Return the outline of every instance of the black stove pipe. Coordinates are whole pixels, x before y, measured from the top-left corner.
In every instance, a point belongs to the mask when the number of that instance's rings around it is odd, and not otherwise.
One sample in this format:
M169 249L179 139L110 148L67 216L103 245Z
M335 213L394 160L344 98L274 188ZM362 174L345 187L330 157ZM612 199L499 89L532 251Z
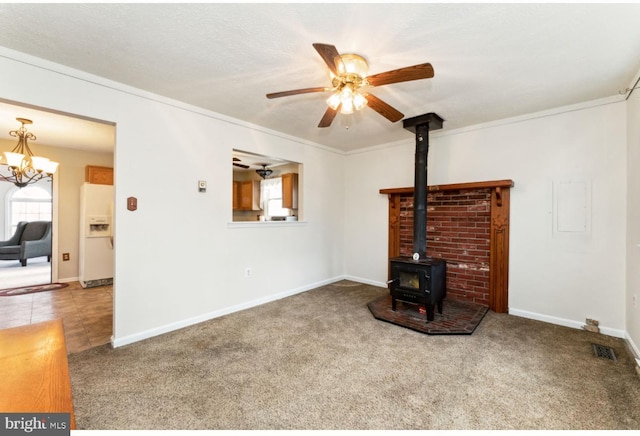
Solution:
M420 260L426 258L427 244L426 230L427 228L427 171L429 144L429 130L442 129L443 119L433 112L427 114L403 120L403 126L405 129L415 133L416 138L415 159L414 182L413 253L414 260Z
M427 168L429 144L429 138L428 133L430 124L426 123L416 126L415 172L414 177L413 227L413 252L415 257L416 252L421 260L426 257L427 243L426 239L427 213Z

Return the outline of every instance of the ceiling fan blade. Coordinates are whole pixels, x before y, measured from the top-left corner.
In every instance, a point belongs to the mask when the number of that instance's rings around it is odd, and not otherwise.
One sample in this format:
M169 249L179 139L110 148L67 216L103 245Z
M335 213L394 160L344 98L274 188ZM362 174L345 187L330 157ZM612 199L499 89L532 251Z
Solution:
M278 92L266 94L266 97L270 99L288 96L307 93L322 92L330 90L329 88L323 87L315 87L313 88L308 88L293 90Z
M400 112L385 102L373 95L368 93L362 94L366 99L368 103L368 106L392 122L396 122L402 119L405 115Z
M248 165L241 164L234 162L233 161L233 166L235 166L245 169L247 169L251 167Z
M408 81L431 78L434 77L434 72L433 67L428 63L412 66L368 76L366 81L373 86L378 86L401 82Z
M318 125L319 128L329 127L337 114L341 106L337 106L339 107L335 110L330 107L328 107L321 120L319 124Z
M339 76L338 67L337 63L342 63L342 58L341 60L340 55L335 46L327 44L318 43L314 43L313 46L317 51L323 59L331 71L335 76Z

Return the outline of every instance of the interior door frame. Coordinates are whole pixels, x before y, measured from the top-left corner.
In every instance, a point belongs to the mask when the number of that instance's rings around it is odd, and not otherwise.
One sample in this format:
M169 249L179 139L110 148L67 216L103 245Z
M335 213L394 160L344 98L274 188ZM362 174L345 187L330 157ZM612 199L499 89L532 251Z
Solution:
M51 257L51 262L50 266L51 272L51 283L56 283L59 277L58 270L58 221L58 209L59 211L58 202L58 191L59 187L58 178L59 170L53 175L52 182L52 222Z

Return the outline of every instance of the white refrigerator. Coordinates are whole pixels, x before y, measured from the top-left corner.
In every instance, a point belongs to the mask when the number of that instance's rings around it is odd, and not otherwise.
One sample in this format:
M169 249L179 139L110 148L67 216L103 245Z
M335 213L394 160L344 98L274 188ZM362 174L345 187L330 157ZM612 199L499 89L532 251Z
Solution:
M114 255L113 244L113 185L84 183L81 187L80 198L80 235L79 258L79 282L83 288L113 284Z

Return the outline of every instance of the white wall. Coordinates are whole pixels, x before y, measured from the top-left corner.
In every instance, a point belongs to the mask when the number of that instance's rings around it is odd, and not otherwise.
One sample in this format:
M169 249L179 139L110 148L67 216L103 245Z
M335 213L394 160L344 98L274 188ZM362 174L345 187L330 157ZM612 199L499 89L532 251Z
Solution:
M627 101L628 152L628 190L627 199L628 203L627 226L627 266L626 321L626 330L628 334L628 338L633 345L637 357L640 357L640 195L640 89L636 89Z
M509 309L511 313L575 327L583 325L586 317L599 319L603 332L622 337L625 327L626 134L626 111L624 101L524 119L512 120L455 132L435 131L430 136L428 184L442 184L507 179L512 179L515 185L511 192ZM381 188L413 186L414 135L404 142L351 154L346 158L346 207L345 242L346 266L349 276L381 285L387 278L387 197L378 193ZM576 238L554 236L552 229L553 205L553 182L571 178L585 179L591 186L591 231Z
M120 345L177 328L234 310L307 289L336 279L344 275L343 238L343 156L331 150L270 132L220 116L9 50L0 49L0 63L3 79L0 83L0 98L116 123L115 174L115 299L114 344ZM232 218L232 149L240 143L244 150L302 163L301 182L304 222L250 227L229 224ZM131 196L138 197L138 211L126 211L126 199ZM208 181L207 193L198 193L197 180ZM244 278L244 267L252 268L252 277Z

